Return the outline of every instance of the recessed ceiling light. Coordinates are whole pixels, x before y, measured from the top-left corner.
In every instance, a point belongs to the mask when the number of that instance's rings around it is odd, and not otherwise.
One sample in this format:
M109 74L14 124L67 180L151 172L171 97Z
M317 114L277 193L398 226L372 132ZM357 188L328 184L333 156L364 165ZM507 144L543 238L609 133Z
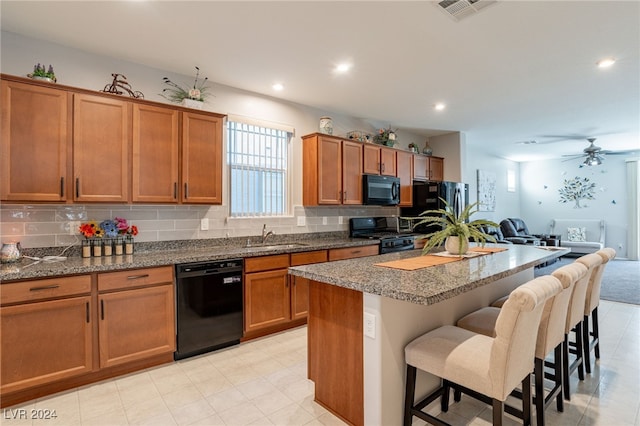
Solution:
M446 107L447 106L443 103L437 103L434 105L434 109L438 111L444 110Z
M596 63L598 67L603 68L607 68L612 66L616 61L614 58L605 58L600 60Z
M341 63L343 64L338 64L335 68L335 72L340 73L346 73L351 67L351 65L346 63Z
M275 83L277 84L273 84L272 89L276 91L280 91L284 89L284 86L280 83Z

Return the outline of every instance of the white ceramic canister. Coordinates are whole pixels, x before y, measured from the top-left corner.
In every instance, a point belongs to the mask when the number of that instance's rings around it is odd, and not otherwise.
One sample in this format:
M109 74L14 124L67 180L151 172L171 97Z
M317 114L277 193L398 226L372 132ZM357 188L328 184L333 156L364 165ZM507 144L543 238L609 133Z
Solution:
M333 126L331 117L324 116L326 117L320 117L319 128L320 132L325 134L332 135L333 133Z

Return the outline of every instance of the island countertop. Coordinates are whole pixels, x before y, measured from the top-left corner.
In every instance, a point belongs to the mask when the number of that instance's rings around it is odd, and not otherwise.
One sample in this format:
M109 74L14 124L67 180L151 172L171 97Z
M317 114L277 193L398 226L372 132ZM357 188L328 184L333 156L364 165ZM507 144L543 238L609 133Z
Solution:
M557 258L570 252L570 249L554 249L522 245L490 245L508 249L505 251L484 255L444 264L410 271L395 269L375 265L379 263L421 256L421 250L403 251L376 256L294 267L289 268L290 274L317 281L372 294L424 305L431 305L454 297L495 281Z

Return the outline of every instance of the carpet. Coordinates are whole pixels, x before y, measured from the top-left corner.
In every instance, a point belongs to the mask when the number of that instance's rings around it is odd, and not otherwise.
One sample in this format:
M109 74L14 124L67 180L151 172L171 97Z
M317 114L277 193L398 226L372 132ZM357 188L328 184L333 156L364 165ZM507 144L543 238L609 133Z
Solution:
M607 264L603 274L600 299L605 300L624 303L640 305L640 261L634 261L614 259ZM553 264L540 268L535 268L534 273L535 277L552 273L555 269L573 262L578 257L567 257L565 256Z

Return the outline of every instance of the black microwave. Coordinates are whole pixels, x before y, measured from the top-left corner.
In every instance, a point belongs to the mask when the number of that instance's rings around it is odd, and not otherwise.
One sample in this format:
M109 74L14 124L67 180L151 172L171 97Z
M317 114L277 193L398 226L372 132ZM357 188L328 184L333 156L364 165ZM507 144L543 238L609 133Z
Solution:
M397 205L400 201L400 178L389 176L371 175L365 174L363 177L363 202L367 205Z

